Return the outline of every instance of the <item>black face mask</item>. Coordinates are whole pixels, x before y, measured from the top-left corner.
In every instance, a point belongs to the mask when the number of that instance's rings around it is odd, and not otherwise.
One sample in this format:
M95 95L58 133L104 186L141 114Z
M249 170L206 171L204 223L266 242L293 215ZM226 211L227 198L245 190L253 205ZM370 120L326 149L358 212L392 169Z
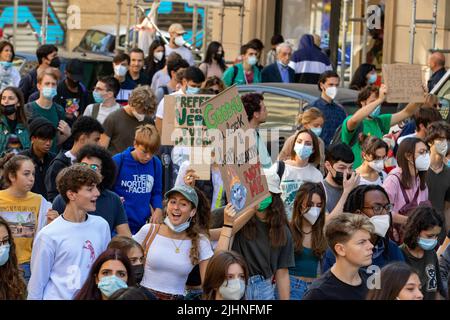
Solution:
M214 56L214 59L217 61L221 61L223 58L223 54L218 54L217 52Z
M59 57L56 57L52 59L49 65L52 67L57 68L59 68L61 63Z
M340 186L344 185L343 184L344 176L345 175L341 172L336 171L336 172L335 176L332 176L333 181ZM352 174L347 174L347 180L350 179L351 175Z
M133 273L137 284L138 284L142 281L144 273L144 264L139 264L141 265L136 265L132 266Z
M15 104L10 104L12 105L3 105L1 106L2 114L6 116L13 115L15 112L16 114L16 108Z
M74 88L78 86L79 82L80 81L76 81L68 77L67 76L67 80L70 87Z

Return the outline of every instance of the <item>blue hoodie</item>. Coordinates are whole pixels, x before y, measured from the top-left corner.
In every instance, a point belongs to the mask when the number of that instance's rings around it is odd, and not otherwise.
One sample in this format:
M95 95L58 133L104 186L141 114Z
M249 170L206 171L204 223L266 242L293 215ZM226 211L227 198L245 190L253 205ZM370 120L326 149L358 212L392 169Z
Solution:
M118 169L118 175L113 189L119 196L124 198L124 205L126 213L128 217L128 221L132 234L137 233L151 215L150 204L153 209L162 208L162 165L159 159L154 156L147 164L142 164L134 159L130 153L135 149L130 147L123 152L115 155L113 158Z
M291 59L294 65L293 68L296 74L296 82L304 83L317 84L320 76L324 72L332 69L331 63L327 55L321 51L321 49L315 45L313 36L309 34L305 34L300 38L298 50L294 52Z

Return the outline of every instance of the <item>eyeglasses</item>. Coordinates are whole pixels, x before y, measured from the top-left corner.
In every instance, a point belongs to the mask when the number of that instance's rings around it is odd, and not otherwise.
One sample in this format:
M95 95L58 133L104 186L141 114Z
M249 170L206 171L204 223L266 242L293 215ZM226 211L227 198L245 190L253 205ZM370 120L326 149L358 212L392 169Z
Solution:
M96 164L90 164L83 162L79 163L83 166L87 166L91 169L95 171L99 171L100 170L100 166Z
M389 203L385 205L375 204L374 206L370 207L362 207L365 208L372 209L375 214L378 215L382 213L384 211L390 213L393 208L393 205Z

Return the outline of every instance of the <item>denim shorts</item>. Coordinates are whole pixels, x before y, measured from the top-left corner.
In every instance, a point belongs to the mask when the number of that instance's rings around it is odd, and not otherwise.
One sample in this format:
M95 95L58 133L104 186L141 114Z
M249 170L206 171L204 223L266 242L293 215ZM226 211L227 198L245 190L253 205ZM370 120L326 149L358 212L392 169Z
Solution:
M28 285L29 279L30 281L31 273L30 262L28 262L19 265L19 269L21 269L26 284Z
M302 300L303 297L308 288L311 283L312 282L306 282L297 278L293 276L290 276L290 300Z
M249 278L247 287L246 292L246 300L275 300L274 291L274 286L271 278L265 279L260 275L256 275Z

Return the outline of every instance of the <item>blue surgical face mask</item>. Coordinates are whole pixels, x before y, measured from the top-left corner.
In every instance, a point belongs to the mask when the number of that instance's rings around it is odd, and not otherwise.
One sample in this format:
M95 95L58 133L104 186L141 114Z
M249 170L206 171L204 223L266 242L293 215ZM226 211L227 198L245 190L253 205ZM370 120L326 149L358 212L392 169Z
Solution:
M56 88L48 87L44 87L42 91L42 95L47 99L52 100L57 94L57 90Z
M447 165L450 169L450 159L448 160L447 161Z
M294 150L298 157L302 159L303 160L305 160L309 158L313 152L313 148L314 147L303 144L296 143L294 147Z
M190 217L186 222L179 224L181 225L175 226L173 225L170 220L169 217L166 217L164 221L164 224L170 228L173 231L177 233L180 233L188 229L190 225L191 219Z
M99 92L95 91L93 91L93 97L95 102L98 103L103 103L105 99L104 98Z
M419 238L417 242L420 247L424 250L426 251L430 251L434 249L436 246L438 242L437 239L431 239Z
M247 63L252 66L256 65L256 64L258 61L257 57L255 56L251 56L247 59Z
M200 90L200 88L198 88L187 86L186 93L187 94L198 94Z
M374 84L377 80L377 74L375 73L371 73L371 74L368 79L368 83L370 84Z
M6 263L9 259L10 248L10 244L8 244L0 246L0 267L6 264Z
M379 116L381 112L381 105L378 105L370 115L373 118Z
M321 135L322 131L322 127L317 127L319 128L311 128L310 130L318 137Z
M126 282L119 278L114 275L110 276L106 276L100 279L99 284L98 282L97 286L102 293L107 297L109 297L119 289L128 288L128 286Z
M13 66L12 62L6 61L0 61L0 65L1 65L6 69L7 69Z

